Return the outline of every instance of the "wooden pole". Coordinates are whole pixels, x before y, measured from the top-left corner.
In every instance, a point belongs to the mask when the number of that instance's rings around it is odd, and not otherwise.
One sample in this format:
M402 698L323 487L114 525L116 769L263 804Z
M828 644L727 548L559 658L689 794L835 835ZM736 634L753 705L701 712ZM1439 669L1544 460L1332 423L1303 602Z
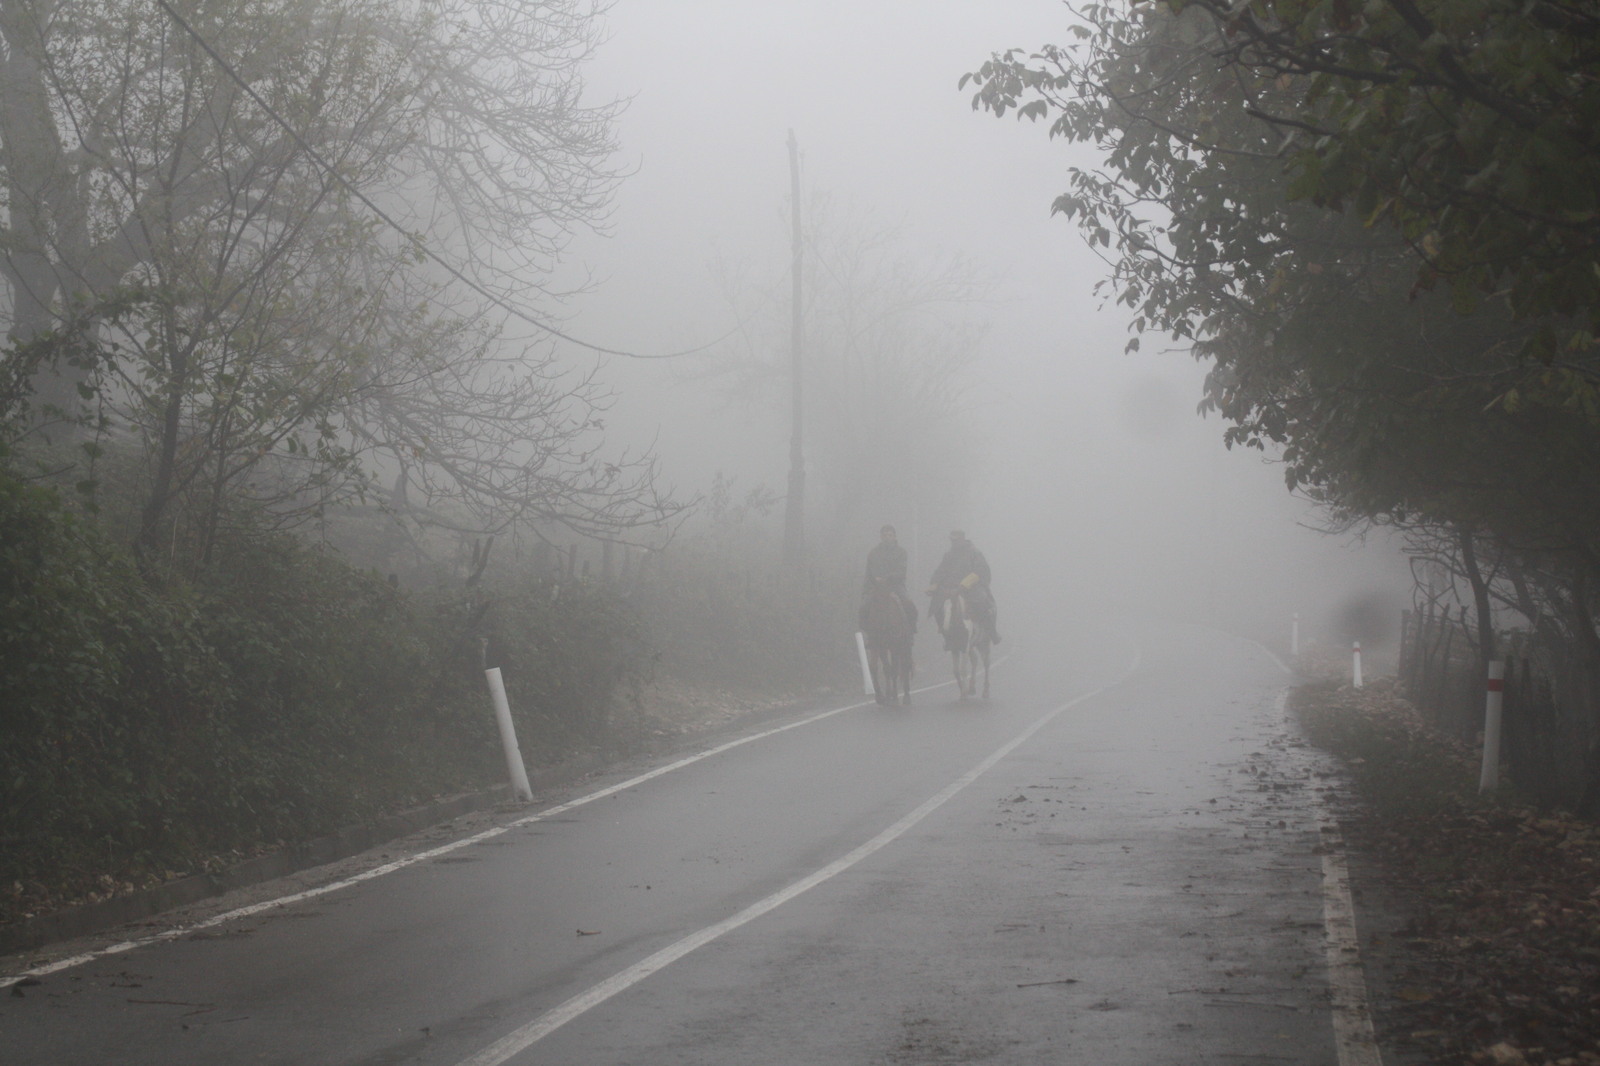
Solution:
M792 417L788 490L786 501L784 543L784 560L787 566L797 571L805 558L804 527L805 479L802 446L803 405L802 400L803 328L802 279L803 260L798 143L792 128L788 137L790 164L792 212L792 292L791 361Z

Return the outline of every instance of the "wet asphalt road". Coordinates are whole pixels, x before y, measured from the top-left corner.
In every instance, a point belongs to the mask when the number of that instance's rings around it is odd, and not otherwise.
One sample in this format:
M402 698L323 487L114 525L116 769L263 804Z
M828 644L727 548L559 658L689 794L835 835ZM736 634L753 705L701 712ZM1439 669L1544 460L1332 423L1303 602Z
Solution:
M1058 643L1010 647L989 702L956 703L949 687L923 693L911 709L867 705L777 732L457 850L338 891L64 969L0 1000L0 1062L23 1064L567 1064L1292 1063L1337 1064L1325 960L1317 764L1284 726L1280 698L1290 678L1261 646L1199 628L1107 628ZM534 810L578 799L650 769L636 764L540 801ZM946 664L925 658L917 685L943 680Z

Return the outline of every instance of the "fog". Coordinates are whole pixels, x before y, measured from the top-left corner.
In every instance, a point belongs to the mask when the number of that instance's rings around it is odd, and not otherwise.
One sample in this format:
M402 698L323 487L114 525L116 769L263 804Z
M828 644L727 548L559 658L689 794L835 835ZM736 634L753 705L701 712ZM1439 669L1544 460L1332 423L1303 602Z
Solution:
M1206 622L1281 642L1296 611L1307 639L1349 640L1352 614L1392 617L1409 598L1409 575L1393 543L1322 535L1317 513L1285 490L1281 468L1257 452L1223 449L1221 421L1195 413L1205 368L1148 336L1140 353L1126 354L1128 312L1092 290L1107 268L1049 208L1070 167L1094 165L1093 153L1050 142L1040 127L975 113L957 83L995 50L1067 41L1068 11L1053 0L933 0L618 0L608 17L610 37L588 71L593 99L630 98L619 125L620 164L630 169L604 235L581 235L568 250L568 284L593 276L593 288L570 303L565 330L594 344L652 355L705 345L740 325L719 275L755 270L781 279L788 262L789 129L802 148L802 203L819 194L901 231L906 246L930 257L959 252L996 281L985 305L967 312L988 325L969 398L980 477L966 513L862 515L852 535L865 556L880 522L895 522L912 554L913 588L933 569L950 526L963 527L990 559L1004 617L1136 615ZM654 445L667 480L686 495L704 489L715 471L782 492L789 462L786 409L731 402L694 372L699 356L676 360L607 359L603 375L620 393L608 427L618 445ZM579 363L593 357L571 348L564 355Z

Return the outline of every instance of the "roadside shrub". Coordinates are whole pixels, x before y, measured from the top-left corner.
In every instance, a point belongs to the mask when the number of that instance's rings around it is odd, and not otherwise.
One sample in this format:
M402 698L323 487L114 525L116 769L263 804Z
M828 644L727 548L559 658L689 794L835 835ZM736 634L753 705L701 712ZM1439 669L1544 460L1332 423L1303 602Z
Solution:
M155 862L183 823L177 798L193 780L192 757L186 751L189 724L208 709L226 706L228 697L193 615L182 603L152 593L126 558L109 547L52 492L0 474L0 845L0 879L54 875L70 880L102 871L109 859L125 864Z
M325 831L393 806L420 801L442 790L476 784L493 765L492 730L486 730L480 705L467 701L461 687L435 684L450 644L427 612L417 610L410 598L374 573L357 571L289 535L239 540L225 545L195 591L199 626L234 696L211 726L224 734L228 761L212 774L204 807L227 835L229 824L249 823L264 837L290 837Z
M565 750L602 746L629 727L617 715L636 709L654 661L634 609L603 583L578 580L562 583L526 579L503 587L488 611L489 665L500 666L525 754L534 758L548 757Z
M649 658L627 606L603 589L573 585L560 591L503 580L487 610L471 596L428 604L287 534L264 534L229 541L196 579L155 584L52 491L0 474L0 921L205 863L322 833L444 793L499 783L504 771L483 679L479 637L490 634L502 651L524 749L535 761L606 743L615 692L641 684Z

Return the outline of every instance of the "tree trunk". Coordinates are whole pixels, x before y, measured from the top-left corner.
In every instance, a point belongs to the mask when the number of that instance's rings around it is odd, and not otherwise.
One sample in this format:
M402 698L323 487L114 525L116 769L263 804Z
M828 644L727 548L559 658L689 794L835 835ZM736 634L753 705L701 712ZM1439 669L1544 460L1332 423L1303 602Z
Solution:
M1473 532L1463 527L1458 527L1458 539L1464 569L1472 589L1477 618L1479 658L1481 666L1486 669L1488 663L1495 658L1495 636L1488 583L1482 574L1476 556Z

